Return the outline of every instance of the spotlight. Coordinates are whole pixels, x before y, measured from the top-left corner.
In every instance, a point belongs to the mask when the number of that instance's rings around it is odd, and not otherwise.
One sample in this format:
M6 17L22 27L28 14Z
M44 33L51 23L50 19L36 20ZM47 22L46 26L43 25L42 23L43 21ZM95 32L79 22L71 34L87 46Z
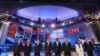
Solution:
M73 21L69 21L70 25L72 22Z
M42 27L45 27L45 24L42 24Z
M32 26L35 24L32 22L29 24Z
M1 21L6 24L10 24L9 20L8 22Z
M100 12L98 14L100 17Z
M55 27L55 24L51 24L51 27Z
M22 19L22 23L25 23L24 19L23 21Z
M91 24L93 24L93 22L88 22Z
M62 25L65 25L65 22L63 22Z

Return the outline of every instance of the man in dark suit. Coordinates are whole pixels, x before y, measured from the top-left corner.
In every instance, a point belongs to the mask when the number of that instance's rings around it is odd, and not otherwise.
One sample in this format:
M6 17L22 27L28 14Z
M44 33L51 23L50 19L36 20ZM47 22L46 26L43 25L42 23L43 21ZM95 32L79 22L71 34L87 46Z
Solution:
M17 43L15 43L13 48L14 52L14 56L21 56L21 54L23 46L21 42L21 39L18 39Z
M34 50L34 56L40 56L40 53L42 49L42 45L39 39L37 39L36 44Z
M89 38L85 38L84 47L84 51L88 53L86 54L89 56L94 56L93 53L94 47L93 49L93 44L91 43L92 42L87 39Z
M68 42L67 38L65 38L65 41L62 46L62 49L64 53L64 56L71 56L71 44L72 43Z
M57 37L56 42L54 42L53 47L54 53L55 51L55 56L61 56L60 52L61 54L61 44L58 40L58 39Z
M23 49L24 51L24 56L30 56L31 48L31 44L29 39L28 39Z
M46 44L45 42L45 46L46 56L51 56L52 48L52 42L51 44L50 39L47 39Z

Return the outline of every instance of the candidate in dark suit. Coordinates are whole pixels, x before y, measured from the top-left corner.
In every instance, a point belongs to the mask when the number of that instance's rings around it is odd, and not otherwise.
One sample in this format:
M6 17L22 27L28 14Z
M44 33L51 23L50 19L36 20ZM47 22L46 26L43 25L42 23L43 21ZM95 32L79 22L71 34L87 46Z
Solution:
M39 39L37 39L36 44L34 50L34 56L40 56L40 53L42 49L42 45Z
M31 44L29 39L28 39L23 49L24 51L24 56L30 56L31 48Z
M93 53L94 47L93 49L93 44L91 43L92 42L87 39L89 38L85 38L84 47L84 51L88 53L86 54L89 56L94 56Z
M65 38L65 41L62 46L62 49L64 53L64 56L71 56L71 44L72 43L68 42L67 38Z
M15 56L22 56L20 54L22 51L23 46L21 42L21 39L18 39L17 43L15 43L13 47L14 55Z
M50 39L47 39L46 44L45 42L45 46L46 56L51 56L52 48L52 42L51 44Z
M57 37L56 42L54 42L53 47L54 53L55 51L55 56L60 56L61 54L60 55L61 51L61 44L58 40L58 39Z

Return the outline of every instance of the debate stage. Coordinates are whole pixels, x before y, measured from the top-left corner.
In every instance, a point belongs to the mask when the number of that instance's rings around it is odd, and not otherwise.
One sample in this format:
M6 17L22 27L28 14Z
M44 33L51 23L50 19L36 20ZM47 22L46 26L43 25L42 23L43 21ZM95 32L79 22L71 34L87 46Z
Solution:
M13 56L13 52L4 52L0 54L2 55L0 56ZM100 54L94 53L94 56L100 56ZM72 54L73 56L77 56L74 51ZM34 53L31 52L30 56L34 56ZM39 55L44 56L44 53L43 52ZM61 56L64 56L62 52ZM51 55L54 56L54 53Z

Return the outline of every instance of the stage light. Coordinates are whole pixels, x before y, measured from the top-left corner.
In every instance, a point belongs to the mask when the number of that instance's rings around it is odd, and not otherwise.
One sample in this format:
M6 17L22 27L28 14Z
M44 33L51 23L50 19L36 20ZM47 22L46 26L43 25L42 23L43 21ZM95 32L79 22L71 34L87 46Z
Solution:
M51 27L55 27L55 24L51 24Z
M23 21L22 19L22 23L25 23L24 19Z
M62 25L65 25L65 22L63 22Z
M45 27L45 24L42 24L42 27Z
M90 22L91 25L93 22Z
M87 22L86 25L94 24L93 23L93 22Z
M10 24L9 20L8 22L2 21L2 23L4 23L8 25Z
M35 24L32 22L29 24L32 26Z
M8 24L12 23L8 21L7 24Z
M72 22L73 21L69 21L70 25Z
M98 14L100 17L100 12Z

